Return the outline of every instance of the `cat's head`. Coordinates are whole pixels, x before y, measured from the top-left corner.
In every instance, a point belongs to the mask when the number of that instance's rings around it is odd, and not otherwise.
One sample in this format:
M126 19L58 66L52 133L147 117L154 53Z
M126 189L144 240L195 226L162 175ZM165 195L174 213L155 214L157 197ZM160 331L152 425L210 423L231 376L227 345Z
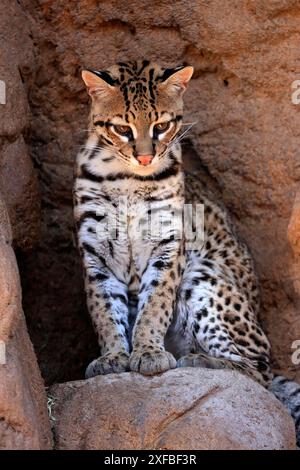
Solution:
M82 71L82 76L92 100L91 117L91 126L100 137L104 145L114 148L117 156L132 172L142 175L148 175L165 165L171 145L180 129L182 121L183 103L182 96L193 73L193 68L189 66L170 69L164 69L158 65L145 60L140 62L119 63L102 72L87 70Z

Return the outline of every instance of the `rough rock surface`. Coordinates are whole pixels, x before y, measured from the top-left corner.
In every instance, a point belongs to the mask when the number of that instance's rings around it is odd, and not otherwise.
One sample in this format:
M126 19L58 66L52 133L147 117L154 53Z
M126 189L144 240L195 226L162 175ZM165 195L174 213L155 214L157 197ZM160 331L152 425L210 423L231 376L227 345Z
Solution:
M37 180L24 138L28 137L30 114L27 97L27 89L25 83L26 77L34 71L34 59L33 46L28 25L27 18L16 3L9 0L3 0L0 4L0 30L1 34L0 47L0 80L5 83L6 95L6 104L0 104L0 191L4 197L8 210L13 232L14 247L26 250L32 248L37 241L40 215L39 211L40 201L38 190Z
M33 46L26 17L15 1L3 0L0 5L0 81L5 82L6 94L6 104L1 98L0 111L0 449L50 449L52 445L52 436L47 411L45 390L33 348L29 338L22 308L20 279L16 260L12 245L22 251L32 248L37 241L39 222L39 197L37 187L37 180L25 141L28 136L30 118L26 87L24 82L28 74L32 73L34 61Z
M55 421L55 431L56 449L107 449L111 450L122 449L203 450L230 449L295 449L294 425L288 413L272 395L255 382L234 371L216 371L187 368L169 371L163 375L149 378L133 373L97 377L86 381L71 382L52 386L51 391L55 401L52 410Z
M300 107L291 102L292 82L298 78L296 72L299 68L300 6L296 0L270 1L264 0L162 1L153 3L142 0L125 1L97 2L90 0L71 0L66 3L59 0L22 0L22 5L29 17L38 63L36 72L28 76L30 104L33 115L32 155L39 166L42 183L43 222L41 243L37 252L23 259L22 273L26 289L25 308L44 374L49 382L80 378L88 361L98 354L95 338L86 319L80 265L72 240L71 194L73 161L78 147L85 137L88 100L80 75L81 67L104 68L118 60L148 58L169 66L185 62L195 66L195 75L186 94L187 121L196 123L190 132L188 144L198 155L199 178L204 175L231 212L242 236L250 246L255 259L262 286L262 304L261 319L272 344L274 365L277 370L292 377L300 378L299 368L291 362L291 344L300 337L300 285L299 281L300 249L297 233L299 210L296 195L300 192L299 140L300 128L297 123Z
M33 348L28 335L21 303L21 290L18 270L14 252L11 246L12 240L12 235L7 211L3 202L0 197L0 449L50 449L52 444L52 436L47 411L45 391Z

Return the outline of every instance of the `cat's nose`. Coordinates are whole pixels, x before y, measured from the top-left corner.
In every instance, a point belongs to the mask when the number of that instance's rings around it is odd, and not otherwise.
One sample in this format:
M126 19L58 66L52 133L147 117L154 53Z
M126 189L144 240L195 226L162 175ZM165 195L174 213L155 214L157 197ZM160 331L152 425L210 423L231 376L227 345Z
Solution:
M140 155L136 157L138 158L136 159L140 162L139 163L145 166L150 164L153 158L153 155Z

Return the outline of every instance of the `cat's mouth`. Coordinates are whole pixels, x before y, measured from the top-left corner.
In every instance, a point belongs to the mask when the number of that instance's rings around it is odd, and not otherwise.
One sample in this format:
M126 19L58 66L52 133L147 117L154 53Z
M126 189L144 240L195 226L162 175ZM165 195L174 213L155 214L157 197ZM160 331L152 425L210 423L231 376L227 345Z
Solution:
M142 176L147 176L158 171L159 170L161 166L161 162L158 157L157 155L153 156L148 155L146 156L141 156L140 159L136 158L132 159L130 167L131 167L131 171L136 174Z
M149 154L127 157L120 153L123 162L129 171L137 175L142 176L148 176L155 173L159 171L165 167L165 163L163 157L166 153L165 152L162 154L157 154L153 155Z

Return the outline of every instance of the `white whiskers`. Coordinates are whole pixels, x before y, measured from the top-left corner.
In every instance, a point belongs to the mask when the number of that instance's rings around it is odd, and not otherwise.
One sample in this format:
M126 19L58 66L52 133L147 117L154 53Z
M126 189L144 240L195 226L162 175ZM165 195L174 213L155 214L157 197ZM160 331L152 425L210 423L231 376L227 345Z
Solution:
M189 124L185 124L188 126L187 129L183 130L185 131L183 132L177 137L175 137L175 139L171 142L174 144L176 144L180 142L183 138L197 122L197 121L194 122Z

